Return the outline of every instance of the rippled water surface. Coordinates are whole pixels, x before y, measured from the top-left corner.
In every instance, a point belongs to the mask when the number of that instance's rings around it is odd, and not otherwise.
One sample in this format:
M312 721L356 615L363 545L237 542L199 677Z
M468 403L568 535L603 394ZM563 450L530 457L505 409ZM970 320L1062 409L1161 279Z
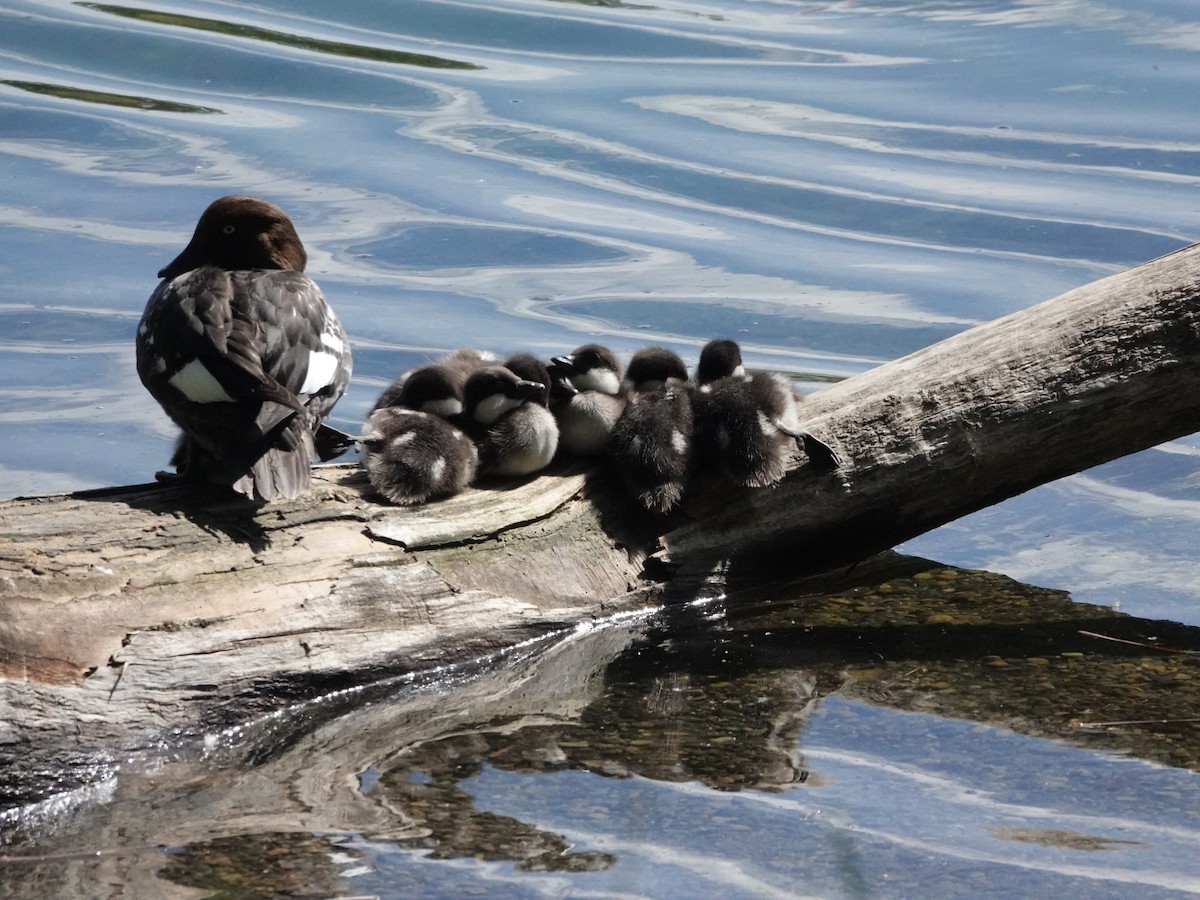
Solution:
M693 355L716 334L739 338L753 363L794 372L811 389L1200 238L1200 13L1182 0L944 0L940 2L561 2L550 0L118 4L9 0L0 11L0 497L144 481L168 459L174 430L135 376L131 335L158 270L183 247L201 210L219 194L251 192L279 202L296 220L315 275L346 325L355 349L355 378L334 419L351 430L399 370L458 343L556 353L597 337L624 353L653 340ZM1082 890L1099 897L1200 892L1192 762L1200 746L1186 724L1143 763L1017 731L975 711L891 707L878 696L832 696L808 710L804 659L777 660L791 716L803 712L807 783L722 789L718 773L672 781L657 770L540 747L546 773L504 764L505 749L476 738L469 753L440 743L420 765L360 757L361 794L396 816L387 823L300 816L218 833L147 834L139 847L64 845L115 854L105 883L218 889L195 873L237 845L251 862L309 860L290 874L313 895L452 895L473 891L539 895L914 896L928 889L963 896ZM950 565L985 568L1109 609L1200 626L1200 442L1192 436L1039 489L910 542L904 549ZM481 810L531 827L498 831L545 854L438 853L439 827L410 808L423 787L454 822ZM573 859L581 872L533 875L512 859ZM797 753L797 728L779 726L772 765ZM716 720L704 740L717 747L740 732ZM774 682L729 702L735 708L783 690ZM1154 678L1190 677L1188 656ZM998 659L1044 658L1026 647Z

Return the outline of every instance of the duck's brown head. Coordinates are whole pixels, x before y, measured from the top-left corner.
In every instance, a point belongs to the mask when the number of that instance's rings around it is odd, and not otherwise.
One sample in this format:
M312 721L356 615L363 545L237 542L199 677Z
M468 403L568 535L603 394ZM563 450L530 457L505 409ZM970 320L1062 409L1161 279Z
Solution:
M158 273L160 278L171 278L201 266L213 266L228 270L261 269L279 269L303 271L307 261L306 252L290 218L275 204L254 197L235 195L223 197L210 204L201 217L191 240L181 253Z

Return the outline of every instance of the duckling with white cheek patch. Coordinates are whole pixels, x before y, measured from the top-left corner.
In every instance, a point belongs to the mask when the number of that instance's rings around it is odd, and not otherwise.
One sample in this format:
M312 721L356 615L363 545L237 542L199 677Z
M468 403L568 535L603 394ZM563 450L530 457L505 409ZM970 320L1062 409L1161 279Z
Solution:
M463 408L463 390L467 379L473 371L494 362L494 355L471 347L461 347L432 363L406 371L382 392L373 408L400 407L423 411L453 421L461 415Z
M377 492L396 504L411 505L448 497L460 492L474 479L479 463L475 445L461 430L433 414L397 407L383 407L370 413L362 440L365 452L363 461L370 483Z
M638 351L631 360L625 377L630 397L611 434L609 450L617 471L636 500L649 511L666 514L682 500L691 466L693 423L691 393L685 365L677 355L667 349L654 347Z
M297 498L309 486L314 455L330 458L349 446L351 438L321 423L348 386L352 362L346 333L315 283L304 273L307 255L290 219L277 205L253 197L231 196L215 200L204 212L187 247L158 274L163 280L149 298L136 335L137 372L146 388L183 432L172 461L182 477L228 485L251 499Z
M480 459L479 473L512 476L528 475L545 467L552 461L558 445L558 427L546 404L548 386L544 383L521 378L504 366L487 366L473 373L465 385L465 426L476 443Z
M800 441L812 465L823 470L833 470L840 462L830 447L803 429L800 419L799 398L790 380L779 374L764 372L745 372L738 343L730 340L713 340L703 348L697 368L698 389L694 397L697 454L701 459L715 462L733 482L752 487L764 487L776 484L784 477L792 460L792 454Z
M561 449L578 456L589 456L601 453L608 445L612 431L626 406L626 398L622 390L621 366L614 353L607 348L597 344L587 344L576 349L569 355L554 357L551 362L551 375L563 388L562 395L550 405L559 423Z

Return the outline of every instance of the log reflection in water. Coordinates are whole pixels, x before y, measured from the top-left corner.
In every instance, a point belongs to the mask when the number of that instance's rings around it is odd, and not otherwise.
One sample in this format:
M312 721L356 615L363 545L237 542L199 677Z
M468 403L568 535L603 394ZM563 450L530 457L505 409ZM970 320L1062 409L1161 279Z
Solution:
M994 574L943 568L925 561L888 556L884 568L863 566L847 574L834 592L814 592L810 583L785 586L771 596L677 608L630 624L582 630L574 637L482 673L379 695L345 715L330 718L317 707L231 734L207 757L122 772L109 802L27 828L15 817L13 855L79 853L111 846L179 846L162 876L197 885L201 876L181 874L189 859L211 871L214 844L230 837L305 832L333 836L351 834L439 859L513 860L524 870L574 872L607 868L617 861L611 853L572 848L567 836L479 807L472 780L491 769L531 775L574 770L610 777L699 783L720 791L779 791L823 785L822 773L803 761L805 724L827 695L991 724L1194 769L1200 756L1193 719L1200 718L1200 686L1195 655L1184 652L1200 646L1200 629L1132 618L1113 610L1073 603L1066 594L1024 585ZM0 867L0 890L22 887L11 879L38 871L52 882L56 862ZM1079 721L1167 720L1176 724L1080 729ZM261 860L284 858L285 851L264 839ZM218 852L236 868L246 860ZM103 858L74 864L103 868Z

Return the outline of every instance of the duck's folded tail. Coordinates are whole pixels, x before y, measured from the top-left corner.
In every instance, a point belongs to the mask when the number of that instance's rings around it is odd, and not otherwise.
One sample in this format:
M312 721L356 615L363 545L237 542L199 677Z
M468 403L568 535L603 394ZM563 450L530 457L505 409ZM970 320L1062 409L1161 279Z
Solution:
M316 453L313 434L298 416L281 428L271 446L249 466L249 472L233 483L234 489L254 500L295 499L307 490L311 482L311 466Z

